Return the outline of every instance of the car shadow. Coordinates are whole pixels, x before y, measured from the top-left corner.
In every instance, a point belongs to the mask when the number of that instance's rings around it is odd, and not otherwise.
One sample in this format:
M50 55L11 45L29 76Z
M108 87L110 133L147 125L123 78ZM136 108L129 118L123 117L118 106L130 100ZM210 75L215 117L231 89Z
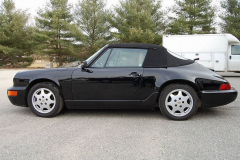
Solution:
M146 118L163 119L167 119L161 112L158 107L154 110L136 110L138 109L130 110L124 110L108 109L102 110L104 109L93 109L95 110L89 109L70 109L64 108L61 112L57 117L61 118L62 117L79 117L77 116L86 117L102 117L107 118L118 117L129 118L127 117L140 118ZM197 112L191 119L213 119L217 117L221 117L230 116L221 109L215 108L199 108ZM17 112L20 114L28 117L35 116L31 111L29 108L20 108L15 110L15 112Z
M93 116L102 117L130 117L149 118L165 118L161 113L159 109L151 110L140 110L134 109L130 110L110 109L93 109L95 110L89 109L69 109L65 108L59 115L60 116L90 116L95 117Z
M82 110L74 109L69 109L65 108L59 115L60 116L87 116L107 117L131 117L146 118L150 118L167 119L161 112L159 109L160 108L156 108L155 110L123 110L105 109L107 110L97 109L93 110L87 109L80 109ZM194 119L205 118L210 119L221 116L224 116L224 112L223 111L216 108L199 108L197 112L191 119L193 118Z
M228 116L230 115L221 108L223 107L215 107L211 108L199 108L197 112L194 117L203 118L209 119L213 119L223 117Z

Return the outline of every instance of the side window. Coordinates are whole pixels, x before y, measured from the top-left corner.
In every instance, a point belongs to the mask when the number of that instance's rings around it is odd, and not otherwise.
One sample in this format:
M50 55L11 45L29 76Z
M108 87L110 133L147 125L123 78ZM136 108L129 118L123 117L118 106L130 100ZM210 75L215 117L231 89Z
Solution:
M105 53L104 52L102 56L101 54L101 57L93 63L92 67L104 67L108 57L111 51L111 49L108 49Z
M111 54L106 65L106 67L142 67L142 65L143 63L148 50L146 49L130 49L120 48L117 48L113 49Z
M240 55L240 46L238 45L232 45L231 50L232 53L230 54L235 55Z

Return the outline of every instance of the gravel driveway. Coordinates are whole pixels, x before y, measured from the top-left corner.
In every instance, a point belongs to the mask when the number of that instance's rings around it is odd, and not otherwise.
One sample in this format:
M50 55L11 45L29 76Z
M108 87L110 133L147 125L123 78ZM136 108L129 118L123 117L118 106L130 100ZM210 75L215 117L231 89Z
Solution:
M138 160L143 159L172 159L180 160L193 159L209 159L213 160L226 159L240 159L240 97L234 102L226 106L208 109L199 109L196 115L192 118L186 121L172 121L167 119L161 114L159 110L149 111L138 111L140 110L128 111L100 110L65 110L60 114L53 118L41 118L34 115L29 108L23 108L12 105L7 98L6 91L8 87L12 86L12 77L20 70L0 70L0 159L4 160L9 159L71 159L94 160L100 159L105 160L127 160L134 159ZM240 93L240 78L235 77L233 78L228 77L227 79Z

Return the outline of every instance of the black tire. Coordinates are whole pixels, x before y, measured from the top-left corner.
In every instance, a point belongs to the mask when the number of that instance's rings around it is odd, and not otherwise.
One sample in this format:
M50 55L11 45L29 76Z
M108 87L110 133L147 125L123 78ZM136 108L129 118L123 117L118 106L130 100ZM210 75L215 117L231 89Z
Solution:
M28 94L28 99L27 97L28 104L32 112L36 115L42 117L53 117L59 113L62 109L64 105L63 100L60 94L59 90L53 83L47 82L42 82L33 86L30 90ZM39 99L36 97L40 96ZM44 97L44 94L45 95L47 96Z
M198 108L198 104L199 100L197 95L194 89L191 87L187 85L183 84L173 84L164 88L160 95L159 100L159 107L163 115L170 119L175 120L186 120L193 116L196 112Z

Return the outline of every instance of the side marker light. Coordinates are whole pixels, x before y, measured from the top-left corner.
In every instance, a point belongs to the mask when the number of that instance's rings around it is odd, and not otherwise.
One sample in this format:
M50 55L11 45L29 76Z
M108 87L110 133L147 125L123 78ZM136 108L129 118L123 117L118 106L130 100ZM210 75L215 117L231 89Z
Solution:
M16 91L8 91L8 96L17 96L18 94L18 92Z

